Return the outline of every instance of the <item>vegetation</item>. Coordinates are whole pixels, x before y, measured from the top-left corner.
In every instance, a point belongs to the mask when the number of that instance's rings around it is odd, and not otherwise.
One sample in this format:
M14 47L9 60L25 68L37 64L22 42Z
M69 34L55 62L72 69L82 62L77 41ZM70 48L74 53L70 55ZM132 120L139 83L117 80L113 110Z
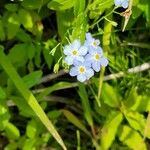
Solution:
M116 0L64 0L1 0L0 3L0 149L11 150L74 150L150 150L150 69L150 0L123 0L118 1ZM80 44L87 47L86 55L89 49L87 33L91 33L92 38L100 41L100 46L103 51L103 58L105 58L105 64L101 62L98 64L102 67L93 67L93 70L89 76L85 73L86 77L78 77L79 73L74 74L69 70L73 68L74 62L69 64L65 60L67 55L65 51L66 45L70 45L76 40L80 41ZM96 58L102 60L99 52ZM81 68L81 74L86 68ZM94 54L89 52L92 56Z

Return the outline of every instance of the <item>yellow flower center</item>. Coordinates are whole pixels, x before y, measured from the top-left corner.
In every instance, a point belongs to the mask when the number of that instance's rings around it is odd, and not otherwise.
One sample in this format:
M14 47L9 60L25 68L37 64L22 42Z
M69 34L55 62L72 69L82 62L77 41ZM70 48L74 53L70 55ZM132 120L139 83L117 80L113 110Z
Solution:
M95 58L97 61L100 60L100 56L101 55L97 54L96 53Z
M78 51L77 50L73 50L72 53L74 56L78 55Z
M85 67L81 66L79 69L80 73L84 73L86 71Z
M97 46L97 45L96 41L95 41L91 44L95 47Z

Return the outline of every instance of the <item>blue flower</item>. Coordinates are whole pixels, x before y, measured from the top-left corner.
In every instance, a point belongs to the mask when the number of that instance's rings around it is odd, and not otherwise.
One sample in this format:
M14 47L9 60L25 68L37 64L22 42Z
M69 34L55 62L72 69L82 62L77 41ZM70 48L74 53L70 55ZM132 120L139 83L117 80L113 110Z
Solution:
M120 7L120 6L124 8L127 8L129 4L129 1L127 0L114 0L115 5L118 7Z
M107 66L108 64L108 60L103 56L103 52L101 47L97 47L96 49L90 49L89 52L90 53L85 56L85 62L86 62L90 63L94 71L95 70L97 72L99 72L101 68L101 66Z
M84 61L84 57L87 53L88 50L86 46L81 46L81 44L79 40L75 40L72 44L68 45L67 44L64 48L64 54L66 55L65 60L65 61L68 65L72 65L74 62L75 61L79 61L83 62Z
M90 48L88 49L93 49L94 47L94 49L98 47L100 43L100 41L99 40L92 37L91 33L86 33L86 40L84 45L88 47Z
M79 62L75 61L75 63L73 64L75 64L70 70L69 74L72 76L77 76L77 79L81 82L83 82L90 79L94 74L94 72L92 68L91 68L89 63L83 62Z

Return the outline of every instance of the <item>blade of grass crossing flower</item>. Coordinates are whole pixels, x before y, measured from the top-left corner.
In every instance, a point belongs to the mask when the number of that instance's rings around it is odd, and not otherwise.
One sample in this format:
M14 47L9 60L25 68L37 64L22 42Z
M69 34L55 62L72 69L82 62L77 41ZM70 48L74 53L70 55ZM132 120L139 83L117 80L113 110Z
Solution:
M20 77L11 63L7 57L3 52L3 47L0 47L0 63L3 68L15 85L18 90L22 95L29 105L33 110L35 113L39 118L48 130L53 136L62 147L65 150L67 150L66 146L65 146L63 141L53 125L46 115L34 96L28 89Z

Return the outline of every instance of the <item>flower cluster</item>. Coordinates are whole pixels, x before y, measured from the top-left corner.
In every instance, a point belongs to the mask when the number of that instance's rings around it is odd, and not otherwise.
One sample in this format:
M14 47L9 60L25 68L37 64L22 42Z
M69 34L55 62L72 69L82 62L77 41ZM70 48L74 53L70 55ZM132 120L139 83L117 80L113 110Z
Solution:
M115 6L120 7L127 8L129 4L129 0L114 0Z
M107 66L108 62L108 60L104 57L102 48L99 46L100 42L99 40L93 38L90 33L87 33L86 35L86 39L83 45L82 46L79 40L76 40L72 43L64 47L64 53L66 56L64 60L67 63L65 64L71 65L70 74L72 76L77 76L77 79L81 82L83 82L90 79L94 74L94 70L95 72L99 72L101 68L101 66Z

